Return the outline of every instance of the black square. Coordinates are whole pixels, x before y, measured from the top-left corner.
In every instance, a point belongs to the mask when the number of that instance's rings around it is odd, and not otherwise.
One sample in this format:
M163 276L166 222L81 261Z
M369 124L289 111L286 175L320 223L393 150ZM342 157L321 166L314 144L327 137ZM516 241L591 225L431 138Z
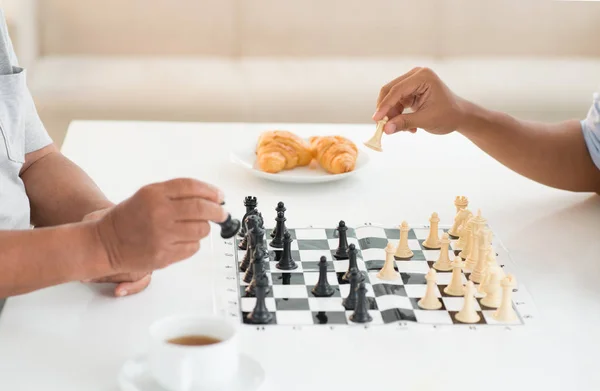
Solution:
M456 314L459 312L457 311L450 311L448 312L454 324L469 325L471 325L468 323L463 323L459 321L456 318ZM480 320L476 323L474 324L487 324L487 322L486 322L482 312L481 311L477 311L478 314L480 318Z
M342 276L343 277L345 273L346 272L336 272L338 283L340 285L346 284L350 284L350 282L348 281L343 280ZM359 284L361 282L370 283L370 280L368 276L368 273L364 271L359 271L360 274L362 274L363 278L362 280L359 280Z
M332 296L328 296L331 297L341 297L339 286L332 286L334 293ZM307 285L306 288L307 288L307 292L309 297L317 297L312 292L313 287L314 289L314 285Z
M411 284L412 285L417 284L421 285L427 283L425 278L426 274L416 273L407 273L401 272L400 274L403 281L405 285Z
M419 300L421 300L421 298L410 298L411 303L414 309L422 310L422 309L418 304ZM445 311L446 309L444 302L440 299L440 301L442 305L438 310L441 311ZM427 310L430 311L432 310Z
M329 251L330 249L329 243L326 239L321 240L305 239L307 240L303 239L298 241L298 246L299 250L325 250Z
M270 261L277 261L279 260L281 256L283 251L281 250L270 250L269 253L269 257ZM300 262L300 252L297 250L291 250L291 255L293 260L297 262Z
M369 261L365 261L365 263L367 270L372 271L378 271L382 269L386 261L382 260L367 260ZM394 264L394 270L398 271L398 267Z
M273 239L271 236L271 232L272 233L274 229L267 229L265 230L266 238L266 243L270 243ZM296 236L295 229L288 229L287 231L289 232L291 239L296 240Z
M387 239L398 240L400 239L400 229L395 228L391 229L385 228L387 229L384 229L386 236Z
M381 283L376 284L372 285L373 291L376 297L387 295L391 295L402 296L406 297L407 295L406 289L401 285L397 285Z
M310 310L308 299L300 298L275 298L276 309L279 311L282 310Z
M342 259L338 259L335 254L336 253L336 249L332 249L334 250L331 250L331 256L333 260L348 260L349 258ZM356 253L357 257L357 261L359 259L363 259L361 250L359 249L358 248Z
M305 285L304 275L301 273L279 273L273 272L271 273L273 284L276 285Z
M329 239L338 239L339 237L337 229L329 229L329 228L325 230L326 232L326 237ZM348 238L356 238L356 232L354 228L347 227L346 236Z
M244 325L245 324L254 325L258 327L256 328L259 328L264 325L260 324L255 324L253 323L248 319L247 318L250 313L251 312L242 312L242 317ZM270 322L268 324L272 325L277 324L276 312L271 312L272 318Z
M348 324L347 318L345 312L324 311L320 312L312 312L313 320L315 324L343 325Z
M304 272L319 272L319 262L317 261L303 261L302 263L302 267ZM329 272L333 272L335 271L334 266L332 261L327 261L327 271Z
M369 237L365 238L359 239L359 244L360 248L364 250L369 249L385 249L389 241L385 238L372 237Z
M401 309L390 309L388 310L381 311L381 315L384 323L392 323L402 321L409 321L416 322L417 320L413 310Z

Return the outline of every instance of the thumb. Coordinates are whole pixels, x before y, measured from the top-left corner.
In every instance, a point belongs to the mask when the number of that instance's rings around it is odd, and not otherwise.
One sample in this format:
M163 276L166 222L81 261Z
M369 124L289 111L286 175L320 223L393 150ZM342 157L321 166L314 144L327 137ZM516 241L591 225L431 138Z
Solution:
M387 134L392 134L404 130L411 130L417 128L422 128L424 116L418 112L411 113L401 114L394 117L387 122L384 128L384 132Z

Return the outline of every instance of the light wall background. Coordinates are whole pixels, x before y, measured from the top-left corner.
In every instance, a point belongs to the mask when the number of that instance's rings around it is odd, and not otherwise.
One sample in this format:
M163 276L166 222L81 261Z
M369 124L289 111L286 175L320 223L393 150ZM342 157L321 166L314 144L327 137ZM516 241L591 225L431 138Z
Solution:
M600 90L600 2L533 0L91 0L3 0L16 49L23 65L29 68L29 84L44 122L55 141L60 144L70 121L77 119L113 119L136 120L370 123L380 86L416 66L431 66L460 96L523 118L552 121L585 116L594 91Z

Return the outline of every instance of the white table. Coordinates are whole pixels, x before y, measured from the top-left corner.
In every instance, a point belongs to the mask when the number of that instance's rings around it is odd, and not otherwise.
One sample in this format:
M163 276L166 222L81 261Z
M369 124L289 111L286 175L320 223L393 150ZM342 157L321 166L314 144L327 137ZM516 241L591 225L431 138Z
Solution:
M261 130L272 128L277 124L208 124L113 122L76 122L71 126L62 151L89 173L113 201L120 201L145 184L180 176L192 176L219 185L225 190L232 212L241 218L243 196L256 195L265 216L272 216L278 200L286 201L288 222L296 226L335 224L340 218L352 222L372 221L396 226L402 219L414 224L426 223L431 213L437 210L444 224L452 223L455 195L467 195L473 209L479 208L509 250L520 271L517 277L533 295L538 311L539 327L525 332L486 333L463 331L419 331L364 333L331 332L326 339L309 332L269 335L244 332L241 349L261 362L268 374L267 390L470 390L597 390L598 328L600 324L600 196L556 191L524 179L495 162L459 135L436 137L421 132L415 135L403 134L384 138L384 153L375 155L369 173L342 182L309 186L293 186L258 180L228 162L233 143L251 142ZM75 282L10 299L0 317L0 390L113 391L117 389L115 378L124 360L146 350L146 329L154 319L180 311L211 311L210 280L210 254L204 250L189 260L155 273L151 287L141 294L121 299L110 297L110 287L92 287ZM374 125L278 125L302 134L341 133L361 142L372 135Z

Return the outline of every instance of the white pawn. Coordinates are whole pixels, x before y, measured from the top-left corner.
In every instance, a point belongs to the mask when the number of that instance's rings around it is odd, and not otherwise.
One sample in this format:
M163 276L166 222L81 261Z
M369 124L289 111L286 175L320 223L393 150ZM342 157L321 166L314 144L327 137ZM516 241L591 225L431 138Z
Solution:
M516 285L516 281L513 276L509 274L501 282L502 292L502 296L501 303L499 307L496 312L492 315L494 319L500 322L512 322L516 320L517 316L512 305L512 288Z
M394 280L400 277L400 275L394 268L395 263L394 256L395 248L391 242L385 247L386 257L385 263L384 265L377 275L377 278L384 280Z
M403 221L400 226L400 239L395 255L394 255L396 259L410 259L414 255L413 251L409 248L408 241L408 234L410 230L407 222Z
M492 308L497 308L500 306L502 297L502 289L500 284L501 276L500 268L493 268L488 271L488 275L486 284L484 289L486 296L481 299L481 304L487 307Z
M473 282L469 281L466 285L465 290L465 294L464 303L462 308L455 316L457 320L463 323L475 323L479 322L481 318L475 309L475 288Z
M430 269L426 276L427 286L426 292L424 296L418 303L419 307L429 310L435 310L439 309L443 306L441 302L437 297L435 288L436 288L437 273L434 269Z
M439 238L438 229L439 224L440 220L437 213L433 212L429 220L430 222L430 227L429 234L427 238L423 243L423 247L427 249L440 249L441 245L441 242Z
M433 265L433 269L434 268L439 271L448 271L452 270L452 264L449 258L449 249L450 241L448 233L444 233L442 237L441 244L441 249L439 257Z
M444 288L444 293L453 296L464 296L464 287L462 283L462 269L464 266L464 264L460 258L461 257L456 257L452 263L452 267L453 267L451 280L449 285Z

